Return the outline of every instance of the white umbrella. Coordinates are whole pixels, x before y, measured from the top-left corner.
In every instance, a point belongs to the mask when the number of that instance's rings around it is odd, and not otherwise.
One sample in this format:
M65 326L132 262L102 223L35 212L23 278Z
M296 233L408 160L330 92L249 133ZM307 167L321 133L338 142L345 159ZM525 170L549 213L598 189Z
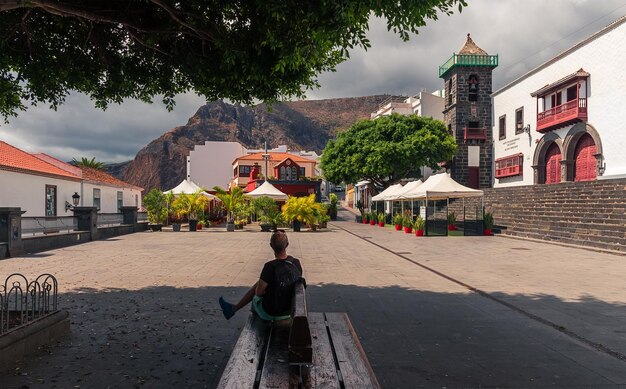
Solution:
M249 197L256 198L265 196L271 198L275 200L288 200L288 195L282 192L275 187L266 180L262 185L250 192L245 194L245 195Z
M189 180L183 180L179 185L172 189L162 192L165 194L172 192L175 195L179 195L184 193L189 194L195 193L196 191L201 190L203 195L211 199L215 199L219 200L217 197L204 191L200 186Z

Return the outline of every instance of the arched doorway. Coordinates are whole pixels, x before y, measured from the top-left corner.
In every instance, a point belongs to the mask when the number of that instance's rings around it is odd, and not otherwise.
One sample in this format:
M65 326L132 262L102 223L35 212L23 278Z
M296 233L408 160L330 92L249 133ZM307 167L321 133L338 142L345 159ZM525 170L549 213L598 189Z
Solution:
M586 135L581 136L577 143L574 156L575 161L574 176L574 181L588 181L596 179L596 145L591 135L587 133Z
M561 157L561 153L560 149L557 144L553 142L549 147L546 153L545 162L546 160L545 170L546 168L545 179L545 183L548 184L559 183L561 180L561 170L560 165Z

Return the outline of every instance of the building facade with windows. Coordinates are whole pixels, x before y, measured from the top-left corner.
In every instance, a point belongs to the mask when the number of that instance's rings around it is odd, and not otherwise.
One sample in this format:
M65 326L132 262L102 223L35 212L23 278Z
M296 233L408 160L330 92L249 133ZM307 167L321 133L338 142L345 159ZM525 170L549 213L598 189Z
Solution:
M246 187L249 181L253 169L256 169L256 173L262 177L267 176L270 180L291 181L297 181L306 179L310 180L316 177L316 169L317 161L315 160L289 153L281 152L268 151L268 167L269 173L265 174L265 152L259 152L242 156L235 159L232 163L232 171L233 177L231 183L231 187L236 185L242 187Z
M66 203L73 204L72 196L77 193L80 197L78 206L96 206L99 213L118 213L121 206L136 206L141 209L141 194L142 188L124 182L102 171L88 168L80 168L59 160L46 154L31 154L19 149L0 140L0 207L19 207L26 212L23 216L30 217L47 216L45 217L72 216L71 210L66 207Z
M624 112L626 97L623 90L626 85L626 73L623 68L626 57L626 51L621 49L626 38L626 20L625 16L493 93L494 117L493 137L494 151L494 187L555 183L569 181L588 181L597 179L626 177L626 124Z

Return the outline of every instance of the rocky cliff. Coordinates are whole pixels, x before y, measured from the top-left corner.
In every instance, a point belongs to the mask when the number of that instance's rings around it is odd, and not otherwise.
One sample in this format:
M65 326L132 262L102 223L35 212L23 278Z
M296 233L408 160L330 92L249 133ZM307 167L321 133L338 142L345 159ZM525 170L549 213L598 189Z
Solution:
M375 111L380 103L390 96L384 95L373 96L279 103L269 108L265 105L249 106L232 105L221 101L208 103L200 108L186 125L174 128L144 147L128 165L116 166L113 172L125 181L147 189L156 188L163 190L174 187L184 179L186 166L185 159L194 146L209 141L237 141L249 148L261 148L266 141L269 148L284 144L295 149L322 151L326 144L338 131L348 128L357 120L367 118Z

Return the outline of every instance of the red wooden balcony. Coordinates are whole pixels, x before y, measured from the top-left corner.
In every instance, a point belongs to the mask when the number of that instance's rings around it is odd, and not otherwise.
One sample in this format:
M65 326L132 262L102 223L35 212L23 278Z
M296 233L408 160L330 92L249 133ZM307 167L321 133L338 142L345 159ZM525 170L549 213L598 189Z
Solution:
M502 178L520 175L524 174L523 173L523 154L519 154L513 155L497 159L495 163L495 178Z
M542 132L571 124L577 121L587 121L587 98L579 98L570 101L537 114L537 131Z
M470 140L486 140L486 129L484 128L466 128L468 127L464 128L464 139L465 141Z

